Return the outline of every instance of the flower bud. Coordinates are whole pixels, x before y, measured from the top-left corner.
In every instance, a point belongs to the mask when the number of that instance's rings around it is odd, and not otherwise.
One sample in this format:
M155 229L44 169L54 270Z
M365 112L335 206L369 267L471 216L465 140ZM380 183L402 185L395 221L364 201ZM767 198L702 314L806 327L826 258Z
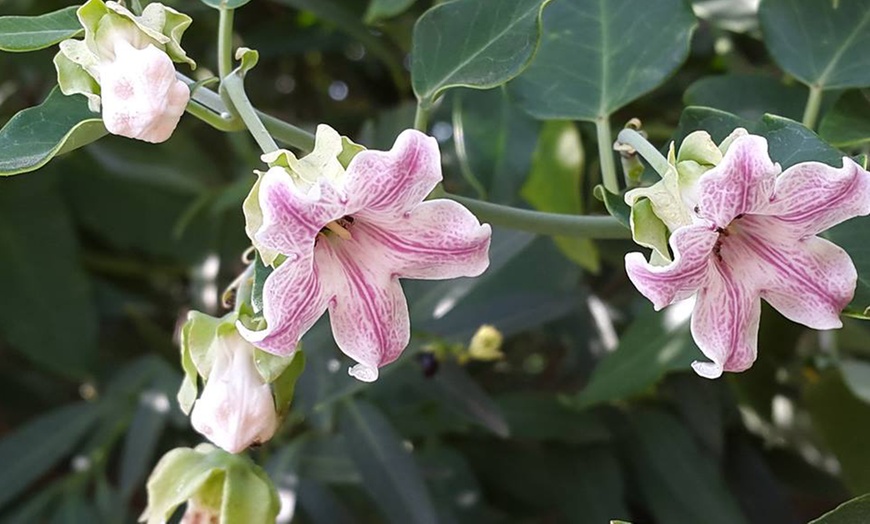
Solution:
M154 143L163 142L171 136L190 98L190 92L186 85L176 78L174 65L167 55L150 44L143 49L137 49L123 40L115 43L115 59L100 66L103 122L109 133Z
M472 338L468 350L468 354L473 360L487 361L499 360L505 356L500 350L503 340L503 336L500 331L491 325L482 325Z
M212 357L213 363L202 394L194 405L191 415L191 422L194 428L218 446L231 453L239 453L251 445L268 441L278 428L279 422L270 386L266 383L256 368L254 361L254 346L243 340L235 330L229 333L220 335L215 338Z

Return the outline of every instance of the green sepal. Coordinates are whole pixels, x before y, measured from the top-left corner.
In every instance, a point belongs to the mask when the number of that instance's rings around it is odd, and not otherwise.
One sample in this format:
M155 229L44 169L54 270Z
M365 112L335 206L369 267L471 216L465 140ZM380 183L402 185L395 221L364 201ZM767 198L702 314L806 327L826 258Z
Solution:
M158 463L147 482L148 506L138 520L152 524L166 523L178 506L193 499L198 505L219 511L221 524L263 524L275 522L280 506L277 493L267 474L246 456L230 454L209 444L201 444L195 448L178 448L168 452Z
M294 396L296 383L303 372L305 367L306 359L304 354L298 345L296 351L292 354L292 359L282 372L272 383L273 394L278 415L282 418L288 411Z
M57 74L59 87L62 93L68 96L76 94L81 94L87 97L89 109L93 112L99 112L101 104L100 92L100 84L95 80L97 61L95 57L87 48L84 41L71 39L60 42L60 50L55 56L53 60Z
M723 154L708 132L700 130L691 133L683 139L676 157L677 164L684 161L693 161L701 165L714 166L721 162Z
M236 50L235 59L240 62L237 71L243 76L257 65L259 61L259 51L245 47L240 47Z
M216 318L197 311L191 311L181 333L181 361L184 377L177 396L180 407L185 414L189 413L198 395L198 376L207 379L211 372L214 356L210 350L217 337L229 330L235 330L236 313L231 313L221 318Z
M647 198L639 198L631 208L630 222L633 241L639 245L652 249L653 253L650 260L653 265L665 265L672 260L668 247L668 230L665 224L654 212L651 201Z
M254 361L256 368L260 375L266 383L272 383L281 376L294 360L302 345L297 345L296 349L288 356L283 356L275 355L257 348L254 351Z

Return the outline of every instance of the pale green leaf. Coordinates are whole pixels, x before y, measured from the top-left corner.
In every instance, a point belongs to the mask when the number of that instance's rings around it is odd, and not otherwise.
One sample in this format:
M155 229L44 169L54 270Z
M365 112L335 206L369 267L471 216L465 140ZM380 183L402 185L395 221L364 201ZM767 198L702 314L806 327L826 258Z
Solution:
M63 40L77 36L84 30L76 16L77 6L70 6L59 10L37 16L6 16L0 17L0 51L17 52L33 51L46 48L56 44Z

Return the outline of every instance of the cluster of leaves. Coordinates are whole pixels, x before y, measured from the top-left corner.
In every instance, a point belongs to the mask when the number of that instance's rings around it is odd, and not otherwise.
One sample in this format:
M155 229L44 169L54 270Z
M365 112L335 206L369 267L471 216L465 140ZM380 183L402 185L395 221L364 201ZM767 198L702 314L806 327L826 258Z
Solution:
M863 439L870 421L870 356L865 325L850 320L842 332L817 335L765 310L756 365L744 374L713 382L694 377L688 365L699 356L679 307L658 315L633 291L620 265L629 242L543 237L497 228L493 239L491 268L483 277L438 283L405 282L415 333L410 349L371 386L353 381L323 322L302 341L308 358L290 415L278 437L254 454L281 491L296 493L298 522L608 522L805 522L870 489L870 457ZM870 146L870 0L763 0L757 17L748 2L661 0L456 0L433 6L425 0L260 0L237 12L236 30L244 45L259 50L261 63L247 76L251 99L264 111L310 127L323 120L369 147L384 148L414 120L415 105L429 115L429 131L441 141L447 189L498 203L571 214L605 212L592 190L614 155L600 155L596 143L610 146L610 127L637 116L657 144L705 128L718 141L738 125L769 138L772 157L784 167L810 159L837 165L843 154L858 155ZM105 131L82 99L53 94L52 48L26 55L0 54L0 120L0 173L38 172L0 180L0 354L5 362L0 372L0 521L127 522L142 510L144 479L162 451L199 442L173 400L181 378L175 331L187 308L217 313L220 290L243 268L238 256L247 246L240 209L259 159L253 142L243 133L220 134L189 117L165 145L152 146L109 137L49 162L55 156L101 138ZM482 323L495 325L507 336L504 362L432 364L423 352L427 345L465 343ZM870 304L870 259L864 218L831 230L830 237L849 251L860 271L854 316ZM212 8L190 0L171 3L195 19L184 46L207 69L218 17ZM45 0L11 0L9 12L36 16L65 6ZM69 37L70 8L33 26L56 34L42 42ZM866 501L859 499L819 522L861 522ZM820 102L820 137L798 123L810 98ZM22 47L19 22L0 26L0 50Z

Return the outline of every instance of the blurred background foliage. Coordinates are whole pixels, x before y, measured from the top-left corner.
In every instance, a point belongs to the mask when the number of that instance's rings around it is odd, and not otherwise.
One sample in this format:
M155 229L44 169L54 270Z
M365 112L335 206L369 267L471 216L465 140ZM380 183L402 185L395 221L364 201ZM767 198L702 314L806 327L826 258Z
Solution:
M767 307L762 317L759 360L750 371L712 382L695 376L688 365L701 355L689 336L685 305L657 314L634 290L622 270L622 254L636 248L629 242L553 239L496 228L490 270L483 277L444 282L405 282L414 326L412 346L370 386L353 380L323 321L303 341L308 361L290 415L276 439L251 453L270 472L286 505L280 521L305 523L444 522L604 523L614 518L639 523L792 523L809 521L852 497L870 491L870 350L866 325L852 320L838 333L817 333L792 324ZM111 136L53 161L37 172L0 181L0 522L133 522L144 507L144 480L164 451L201 442L174 402L180 378L176 330L190 308L219 314L219 294L244 267L239 255L248 247L240 206L259 164L257 147L246 133L221 134L188 115L168 143L155 146ZM399 131L413 124L415 104L409 75L414 22L433 2L418 0L255 0L236 13L237 44L260 50L261 62L247 77L247 89L257 108L309 129L323 121L369 147L388 148ZM532 117L548 110L527 96L549 56L541 50L525 77L488 91L450 89L435 107L428 130L440 141L447 190L500 203L567 213L605 213L591 189L601 182L595 124L571 120L586 117L581 106L573 117L542 121ZM752 1L696 0L687 27L660 29L692 35L688 58L662 85L639 99L613 102L613 128L637 116L657 146L704 123L728 132L737 121L712 112L681 113L687 105L711 106L753 121L769 112L800 121L808 90L771 60ZM0 54L0 121L42 101L55 83L51 49L28 54ZM821 133L831 144L855 155L869 143L868 92L834 85L822 99ZM184 47L199 62L198 79L214 70L217 12L194 0L166 2L195 18ZM428 348L466 343L482 324L493 324L506 335L503 361L466 363L434 359ZM36 15L70 5L49 0L2 0L0 14ZM853 227L840 236L856 258L869 249ZM660 1L631 5L623 30L632 32L631 18ZM544 12L544 45L554 23Z

